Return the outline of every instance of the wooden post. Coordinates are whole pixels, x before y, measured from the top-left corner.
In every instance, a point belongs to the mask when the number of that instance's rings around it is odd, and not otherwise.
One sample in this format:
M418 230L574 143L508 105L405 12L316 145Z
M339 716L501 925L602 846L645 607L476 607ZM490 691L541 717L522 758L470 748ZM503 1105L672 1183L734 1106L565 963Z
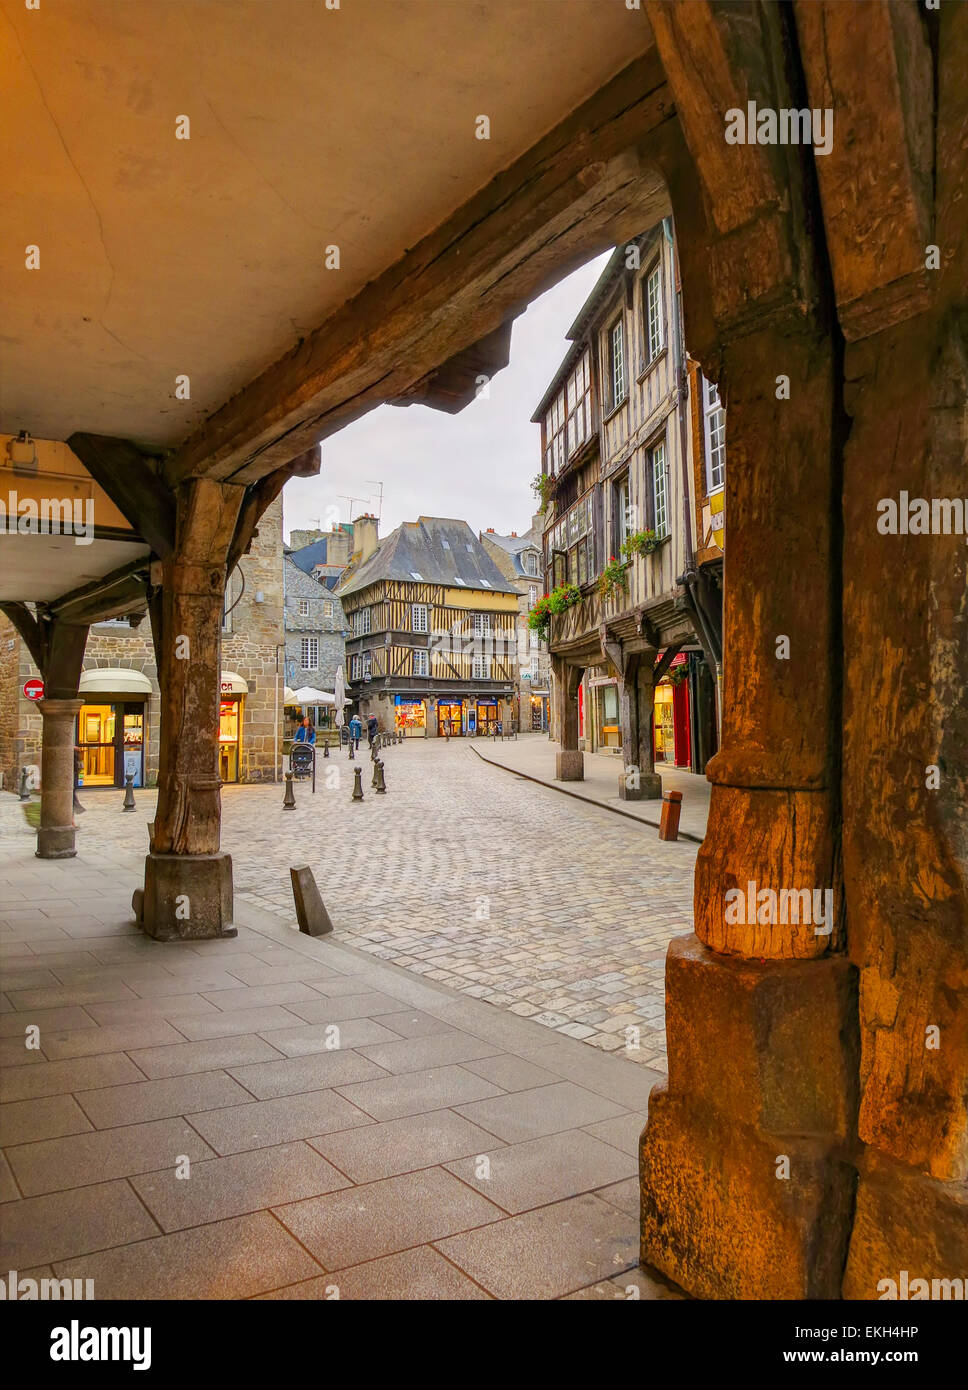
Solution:
M556 780L583 781L583 755L579 747L579 733L577 691L583 674L582 669L570 665L560 657L552 656L552 664L556 675L555 690L558 729L561 749L556 756Z

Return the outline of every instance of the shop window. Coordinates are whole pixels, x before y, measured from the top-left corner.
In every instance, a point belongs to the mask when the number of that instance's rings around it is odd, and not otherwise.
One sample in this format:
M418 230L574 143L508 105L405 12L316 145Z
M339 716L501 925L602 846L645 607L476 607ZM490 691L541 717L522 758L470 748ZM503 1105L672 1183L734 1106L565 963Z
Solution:
M703 377L704 426L707 493L712 493L724 487L725 459L725 411L721 403L717 386Z
M302 669L309 671L318 671L319 661L318 639L314 637L306 637L301 639L300 650L300 664Z
M411 608L412 630L417 633L426 633L428 630L428 609L426 605L414 603Z
M660 443L651 450L651 465L653 496L653 528L658 538L668 535L668 508L666 462L664 444Z
M414 650L413 655L413 676L429 676L429 653L424 650Z

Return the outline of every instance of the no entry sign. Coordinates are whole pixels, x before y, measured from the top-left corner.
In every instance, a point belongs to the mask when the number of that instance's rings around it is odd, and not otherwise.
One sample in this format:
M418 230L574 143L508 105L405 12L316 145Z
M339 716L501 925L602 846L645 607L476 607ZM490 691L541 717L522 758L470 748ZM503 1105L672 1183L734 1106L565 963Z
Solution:
M32 678L23 684L23 693L25 697L31 700L38 700L42 698L44 693L44 684L42 680L38 678Z

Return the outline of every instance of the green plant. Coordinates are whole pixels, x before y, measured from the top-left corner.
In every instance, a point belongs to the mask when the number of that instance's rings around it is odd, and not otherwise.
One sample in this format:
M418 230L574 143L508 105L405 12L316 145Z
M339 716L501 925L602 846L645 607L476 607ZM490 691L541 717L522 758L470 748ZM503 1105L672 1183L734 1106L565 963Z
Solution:
M532 480L531 488L540 502L539 511L543 513L546 511L553 495L554 487L554 480L548 474L540 473Z
M650 554L668 537L657 535L654 530L641 530L630 534L621 547L622 552L630 561L634 556Z
M581 592L576 584L564 584L556 587L548 594L542 596L531 609L528 616L529 629L538 633L542 640L547 640L550 632L550 624L552 615L560 614L575 604L581 602Z
M629 561L622 562L612 555L598 578L598 591L603 600L608 599L616 589L628 590L628 575Z

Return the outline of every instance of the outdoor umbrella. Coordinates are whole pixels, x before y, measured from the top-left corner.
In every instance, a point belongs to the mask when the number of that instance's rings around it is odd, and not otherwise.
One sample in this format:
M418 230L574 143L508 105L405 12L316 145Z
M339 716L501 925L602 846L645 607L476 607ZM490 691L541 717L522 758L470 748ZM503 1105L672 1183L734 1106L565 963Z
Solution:
M337 728L341 729L344 723L344 707L346 701L345 683L342 664L336 673L334 698L335 708L335 721Z

